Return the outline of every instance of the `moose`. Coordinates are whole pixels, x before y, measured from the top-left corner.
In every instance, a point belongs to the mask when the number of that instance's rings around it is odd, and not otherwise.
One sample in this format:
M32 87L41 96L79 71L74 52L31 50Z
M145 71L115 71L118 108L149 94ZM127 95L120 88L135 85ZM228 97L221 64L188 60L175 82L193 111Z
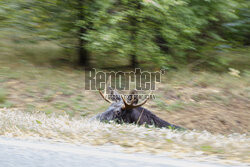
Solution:
M116 91L110 87L109 88L110 92L111 90L110 96L111 94L110 98L111 99L107 98L106 89L104 93L104 95L100 89L99 92L100 94L104 100L111 104L108 109L104 112L97 115L93 118L101 121L104 122L114 121L118 123L129 123L141 125L145 124L148 125L153 125L156 127L163 128L163 127L172 129L176 129L180 130L185 129L178 126L169 123L158 117L150 111L142 106L143 105L148 101L151 93L149 94L145 100L140 103L138 103L139 99L136 91L134 90L128 95L126 99L124 95L121 95Z

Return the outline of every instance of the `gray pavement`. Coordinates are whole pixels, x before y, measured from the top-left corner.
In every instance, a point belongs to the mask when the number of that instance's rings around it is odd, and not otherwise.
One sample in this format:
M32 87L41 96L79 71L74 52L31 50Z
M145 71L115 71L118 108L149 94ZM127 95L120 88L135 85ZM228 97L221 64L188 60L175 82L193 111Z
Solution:
M224 165L212 164L201 162L189 161L170 158L164 156L160 156L140 153L132 154L123 153L114 147L107 147L83 146L79 146L71 144L43 142L39 141L19 140L10 138L6 138L0 137L0 167L86 167L124 167L141 167L139 166L148 167L213 167L215 166L220 167Z

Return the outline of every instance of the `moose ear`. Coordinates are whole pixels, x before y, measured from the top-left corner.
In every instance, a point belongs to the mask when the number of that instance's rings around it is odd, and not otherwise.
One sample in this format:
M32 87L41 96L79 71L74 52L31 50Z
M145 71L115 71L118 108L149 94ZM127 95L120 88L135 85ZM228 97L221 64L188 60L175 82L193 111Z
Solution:
M121 95L115 90L111 87L108 87L108 89L110 93L110 95L111 95L109 99L112 99L110 100L114 101L118 102L122 100L121 97Z
M130 103L133 99L133 104L137 104L139 100L138 94L136 90L132 90L131 92L130 90L129 96L128 94L127 101Z

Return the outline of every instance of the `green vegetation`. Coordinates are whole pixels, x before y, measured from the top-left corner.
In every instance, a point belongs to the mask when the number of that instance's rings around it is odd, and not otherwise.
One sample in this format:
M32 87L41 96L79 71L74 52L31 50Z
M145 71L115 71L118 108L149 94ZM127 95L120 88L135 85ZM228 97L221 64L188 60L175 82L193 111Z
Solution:
M204 145L200 147L201 150L205 152L214 153L220 154L218 153L223 154L224 152L224 150L222 149L216 149L209 145Z
M246 0L182 0L174 1L152 0L113 0L109 1L103 0L94 1L86 0L73 0L69 1L49 0L40 1L36 0L29 1L19 0L10 1L6 0L0 2L1 39L8 39L19 46L14 48L17 52L21 51L20 57L32 56L35 62L39 63L43 63L42 59L48 56L51 58L56 57L60 57L58 61L54 60L57 64L73 61L84 66L112 67L123 66L134 66L161 68L177 68L181 65L188 65L194 69L207 68L215 70L224 71L228 68L228 56L226 53L228 49L250 44L249 37L250 32L249 21L250 14L249 13L250 2ZM42 41L51 41L55 44L46 49L39 45L40 49L35 45L31 51L25 49L27 43L33 43L34 45ZM64 51L58 52L54 46L58 48L63 47ZM222 52L226 54L219 54Z
M103 69L131 70L131 67L139 66L143 69L152 70L166 69L166 73L158 91L155 92L157 98L145 106L169 122L185 127L224 133L238 132L242 133L249 132L249 80L250 76L249 17L249 1L245 0L182 0L174 1L152 0L100 0L96 1L82 0L61 1L57 0L33 0L29 1L19 0L1 0L0 5L0 103L0 107L14 107L30 112L38 110L48 114L54 113L85 117L104 111L108 104L102 101L97 92L90 92L84 91L84 73L80 67L87 66Z
M250 99L250 0L66 0L0 0L0 135L19 137L31 136L48 138L53 140L66 142L98 145L110 143L126 147L126 150L136 151L163 152L170 151L198 156L218 155L223 159L239 160L243 162L249 162ZM109 105L99 95L98 91L85 91L84 85L85 73L83 67L89 68L93 67L105 71L130 71L137 67L150 71L165 69L166 73L162 77L162 82L157 85L157 90L153 92L156 98L148 101L144 106L158 116L172 124L187 128L186 132L155 128L149 125L141 126L126 124L91 122L87 119L106 110ZM188 131L194 129L199 131Z
M5 102L6 100L6 96L7 96L5 91L3 90L5 89L0 89L0 104Z
M226 51L226 53L233 61L228 64L235 69L234 62L238 60L238 65L242 67L239 74L235 75L229 70L224 73L218 73L210 71L199 71L193 72L187 67L179 66L183 69L176 71L172 70L168 72L163 76L163 80L155 94L157 98L148 102L145 106L162 118L172 123L188 128L192 128L214 132L226 133L237 132L243 133L249 131L249 114L248 110L250 85L250 73L248 69L243 67L246 62L241 59L247 60L249 53L248 48ZM0 47L4 48L5 52L0 52L0 84L1 82L0 97L1 100L0 107L18 108L28 112L39 111L49 114L53 113L60 114L67 114L73 117L90 117L98 113L105 111L109 104L102 100L97 91L84 91L84 71L72 68L69 64L55 64L51 60L58 56L62 53L63 48L54 47L53 43L48 43L26 44L23 50L16 51L12 49L13 45L20 46L9 42L0 42ZM33 46L42 49L50 48L55 57L50 57L46 55L39 58L40 52L34 53L34 55L24 55L33 50ZM216 54L226 54L224 52ZM32 57L37 57L36 61Z

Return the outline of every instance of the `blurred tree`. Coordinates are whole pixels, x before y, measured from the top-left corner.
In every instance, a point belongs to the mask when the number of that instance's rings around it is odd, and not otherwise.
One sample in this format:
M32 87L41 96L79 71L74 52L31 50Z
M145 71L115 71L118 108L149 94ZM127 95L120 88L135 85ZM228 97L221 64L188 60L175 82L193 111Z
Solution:
M86 42L84 37L87 32L90 28L91 22L90 18L92 13L95 6L93 1L85 0L73 0L69 1L51 0L33 0L31 1L19 0L12 1L6 0L1 1L0 14L0 19L6 22L2 24L2 28L7 26L9 31L14 31L18 34L23 34L18 37L24 36L25 38L30 37L29 40L35 41L44 40L56 40L64 47L69 48L73 48L78 49L79 60L79 64L83 66L89 65L89 54L85 46Z
M85 48L86 40L84 38L85 33L86 35L87 30L87 26L80 26L79 28L79 32L78 36L79 40L79 44L78 48L79 52L78 55L79 53L79 65L84 66L90 65L89 64L89 57L87 49ZM79 6L78 11L79 15L78 17L79 21L81 21L85 20L85 13L84 6L85 0L78 0L78 8Z
M131 67L136 68L138 65L137 57L136 52L137 48L137 44L136 40L139 27L140 29L138 22L139 24L141 5L141 0L130 0L128 3L129 7L130 5L131 10L130 14L128 16L128 20L130 27L130 37L133 48L132 50L131 48L131 54L130 52L131 60Z
M240 4L238 6L236 10L236 13L238 17L230 22L225 23L224 26L226 30L224 33L225 38L231 41L236 41L241 42L245 45L250 45L250 1L248 0L239 0Z
M98 57L100 61L107 61L109 56L115 57L111 62L120 59L128 59L130 66L135 67L140 63L150 63L159 68L166 66L171 62L177 61L183 63L190 63L201 59L212 65L219 59L216 57L200 54L200 50L208 44L213 43L217 44L235 40L249 44L249 1L245 0L180 0L176 1L154 0L73 0L65 0L0 0L0 13L1 29L7 29L27 41L50 40L56 41L64 47L78 50L79 64L83 66L89 65L90 55Z

